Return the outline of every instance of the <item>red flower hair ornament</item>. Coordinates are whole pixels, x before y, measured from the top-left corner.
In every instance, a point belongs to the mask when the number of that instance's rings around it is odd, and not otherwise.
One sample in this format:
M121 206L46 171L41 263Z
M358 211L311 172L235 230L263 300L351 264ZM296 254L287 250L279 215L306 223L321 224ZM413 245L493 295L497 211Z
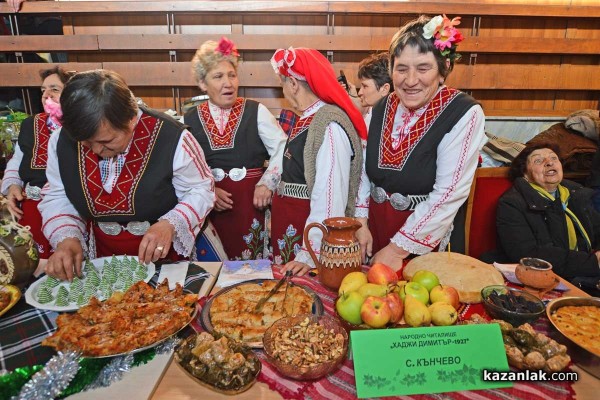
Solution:
M223 56L227 56L232 55L236 57L239 57L239 53L233 41L230 40L225 37L222 37L218 43L218 45L215 51L223 55Z
M444 14L432 18L423 28L423 38L434 40L434 46L440 51L441 55L449 58L454 61L460 58L460 54L456 53L457 44L464 40L464 38L460 31L456 28L460 23L461 17L456 17L451 20Z

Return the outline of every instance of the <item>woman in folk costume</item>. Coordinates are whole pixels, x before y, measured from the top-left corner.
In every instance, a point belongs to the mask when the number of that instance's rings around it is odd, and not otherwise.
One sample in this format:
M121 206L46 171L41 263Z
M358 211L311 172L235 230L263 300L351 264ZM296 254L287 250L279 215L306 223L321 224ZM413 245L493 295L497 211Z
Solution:
M313 222L321 222L326 218L344 216L353 217L362 164L361 138L366 139L366 127L361 115L337 81L333 68L324 56L314 49L298 48L278 49L271 59L275 72L279 76L284 95L299 116L288 137L283 158L283 170L277 194L273 199L272 212L271 236L276 262L285 263L285 269L301 275L315 266L305 246L311 246L317 255L320 251L321 233L311 229L308 243L302 243L302 233L306 225Z
M48 143L52 134L60 129L61 125L60 119L62 115L60 104L60 97L66 83L73 74L57 66L39 72L43 81L41 87L44 112L35 115L26 119L22 122L19 135L14 154L7 164L0 191L8 200L8 209L16 217L21 225L30 226L33 238L37 245L40 259L44 260L49 257L51 249L48 241L42 232L42 218L37 207L41 199L41 189L46 183L46 167L48 155Z
M403 26L393 38L389 49L391 74L395 90L373 108L365 159L366 173L371 183L370 199L359 199L359 203L369 201L369 227L373 237L373 263L380 262L399 270L404 259L411 254L425 254L437 248L444 249L452 236L452 250L461 251L460 241L464 242L464 216L459 210L467 198L478 160L478 154L486 139L484 132L484 115L481 107L470 96L445 86L444 82L458 57L455 46L464 38L456 28L461 18L449 19L445 16L437 16L432 19L423 16Z
M162 113L137 105L132 93L119 75L108 70L95 70L76 74L70 79L62 93L63 126L60 134L52 137L49 144L47 174L49 187L39 208L43 218L43 231L55 249L46 266L46 273L57 278L71 280L74 274L80 275L84 250L88 250L84 237L89 232L89 258L116 254L137 255L143 263L165 258L175 259L189 256L193 249L196 236L215 200L213 177L205 162L202 150L190 132L181 124Z
M194 75L200 88L209 95L209 100L190 110L184 115L184 120L202 147L215 179L217 200L213 211L209 217L222 240L225 251L230 259L247 259L264 258L263 244L265 239L265 208L269 205L281 173L281 162L286 136L274 117L264 105L252 100L238 97L239 82L237 72L239 56L234 43L223 37L220 42L206 41L196 53L192 61ZM266 159L270 163L265 171L264 166Z

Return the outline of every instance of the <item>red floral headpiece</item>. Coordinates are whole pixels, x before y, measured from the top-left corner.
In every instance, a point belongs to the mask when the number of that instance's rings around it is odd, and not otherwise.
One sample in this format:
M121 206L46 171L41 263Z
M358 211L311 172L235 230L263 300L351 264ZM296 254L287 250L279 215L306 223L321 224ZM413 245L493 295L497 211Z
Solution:
M218 52L224 56L227 56L232 55L238 57L239 57L239 53L234 43L230 40L225 37L222 37L218 43L218 45L215 51Z
M460 54L456 52L457 44L464 40L464 38L460 31L456 28L460 23L461 17L456 17L451 20L444 14L432 18L423 28L423 37L434 40L434 45L440 52L443 56L448 57L452 62L460 58Z

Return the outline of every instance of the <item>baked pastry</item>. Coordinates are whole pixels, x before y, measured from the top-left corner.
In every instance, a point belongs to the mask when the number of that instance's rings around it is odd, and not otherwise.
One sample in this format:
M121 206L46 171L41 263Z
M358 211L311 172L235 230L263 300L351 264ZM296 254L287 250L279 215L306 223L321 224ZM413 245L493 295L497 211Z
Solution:
M600 357L600 307L592 306L562 306L551 315L552 320L558 329L568 338L580 346Z
M417 257L410 261L403 270L403 276L406 280L410 280L415 273L420 270L429 270L437 275L441 284L451 286L458 290L460 301L464 303L478 303L482 302L481 291L484 287L491 285L504 285L504 279L502 275L496 268L489 264L484 263L474 258L462 254L449 252L431 252L431 253Z
M210 310L211 323L215 331L247 343L262 342L263 333L276 321L283 317L312 312L313 297L301 287L289 285L286 292L286 285L282 286L263 306L259 312L255 312L254 308L260 299L264 298L275 285L277 281L265 281L261 284L251 283L240 285L214 298Z

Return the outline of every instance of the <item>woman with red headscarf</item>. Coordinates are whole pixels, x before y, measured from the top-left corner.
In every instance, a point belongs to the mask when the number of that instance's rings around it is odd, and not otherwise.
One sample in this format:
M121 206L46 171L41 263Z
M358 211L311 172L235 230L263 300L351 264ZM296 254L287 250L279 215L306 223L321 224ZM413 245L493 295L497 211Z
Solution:
M324 56L314 49L296 48L278 49L271 60L275 73L279 76L284 95L299 116L289 134L283 155L281 182L272 204L272 222L271 237L276 261L286 264L284 269L301 275L315 266L306 249L310 245L317 255L320 249L321 233L316 230L311 230L308 243L302 243L301 237L305 226L313 222L321 222L326 218L343 216L354 217L356 200L362 164L362 154L360 138L366 139L366 128L363 118L339 84L331 65Z

